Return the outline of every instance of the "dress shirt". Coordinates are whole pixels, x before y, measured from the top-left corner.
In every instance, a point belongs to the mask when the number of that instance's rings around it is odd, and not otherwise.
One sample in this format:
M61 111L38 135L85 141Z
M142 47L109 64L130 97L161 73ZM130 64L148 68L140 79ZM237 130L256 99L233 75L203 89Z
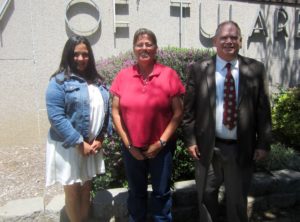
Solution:
M230 130L223 125L223 114L224 92L224 83L227 71L226 66L228 62L222 59L218 56L217 55L216 64L216 71L215 75L216 87L216 137L222 138L225 139L235 139L237 138L236 131L236 126L231 130ZM239 64L237 59L230 61L231 65L231 73L235 81L236 97L236 104L238 104L238 98L239 68Z

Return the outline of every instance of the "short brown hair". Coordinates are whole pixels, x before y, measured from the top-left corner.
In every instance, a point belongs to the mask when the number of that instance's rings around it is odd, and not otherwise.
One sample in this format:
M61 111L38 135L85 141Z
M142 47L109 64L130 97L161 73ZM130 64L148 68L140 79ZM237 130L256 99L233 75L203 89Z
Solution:
M133 41L133 45L135 45L137 41L138 37L145 34L149 36L152 41L152 42L156 47L157 45L157 40L155 34L150 30L145 28L141 28L137 30L134 35Z
M224 26L228 24L232 24L233 25L237 28L239 37L241 37L241 31L239 26L236 22L232 21L225 21L221 23L220 23L217 28L215 34L214 38L215 37L220 33L220 31L223 27Z

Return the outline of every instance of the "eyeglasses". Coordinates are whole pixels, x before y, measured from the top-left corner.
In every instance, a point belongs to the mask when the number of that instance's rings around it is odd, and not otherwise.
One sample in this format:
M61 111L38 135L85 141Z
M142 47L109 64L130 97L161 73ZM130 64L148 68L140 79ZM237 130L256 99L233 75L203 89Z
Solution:
M154 44L150 43L139 43L134 46L137 48L143 48L143 47L147 48L151 48L155 46Z

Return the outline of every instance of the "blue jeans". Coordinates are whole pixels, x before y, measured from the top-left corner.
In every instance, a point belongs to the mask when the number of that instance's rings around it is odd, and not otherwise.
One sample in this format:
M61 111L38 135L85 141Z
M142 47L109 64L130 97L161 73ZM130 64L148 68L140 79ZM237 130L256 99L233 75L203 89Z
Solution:
M161 150L155 158L143 160L137 160L131 155L127 149L123 147L122 151L129 188L129 194L127 204L129 215L129 222L147 222L147 196L148 174L150 174L150 179L152 187L152 190L149 208L153 221L157 222L166 221L172 221L171 209L172 205L171 191L170 189L172 169L172 162L173 152L176 146L176 141L168 142L167 146Z

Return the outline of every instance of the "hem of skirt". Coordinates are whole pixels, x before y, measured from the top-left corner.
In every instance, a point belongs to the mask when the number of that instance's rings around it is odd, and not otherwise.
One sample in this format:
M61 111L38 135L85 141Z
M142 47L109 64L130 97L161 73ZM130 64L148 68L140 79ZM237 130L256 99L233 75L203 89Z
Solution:
M57 179L47 183L46 184L45 186L48 187L52 186L58 183L62 185L63 186L72 185L76 183L80 183L82 185L86 182L91 180L98 175L103 174L105 174L105 170L104 172L100 172L87 179L83 180L79 179L70 181L68 182Z

